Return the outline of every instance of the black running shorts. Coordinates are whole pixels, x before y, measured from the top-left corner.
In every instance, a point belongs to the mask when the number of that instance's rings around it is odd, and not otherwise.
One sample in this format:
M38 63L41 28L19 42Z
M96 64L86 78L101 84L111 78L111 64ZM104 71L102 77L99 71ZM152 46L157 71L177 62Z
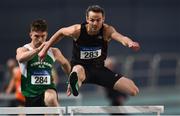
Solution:
M96 84L102 86L106 88L113 89L114 85L122 76L123 75L119 74L113 72L107 68L103 66L99 66L87 65L83 65L79 64L84 67L86 75L86 78L83 83L91 83ZM78 64L74 63L71 62L72 67L76 65L78 65Z

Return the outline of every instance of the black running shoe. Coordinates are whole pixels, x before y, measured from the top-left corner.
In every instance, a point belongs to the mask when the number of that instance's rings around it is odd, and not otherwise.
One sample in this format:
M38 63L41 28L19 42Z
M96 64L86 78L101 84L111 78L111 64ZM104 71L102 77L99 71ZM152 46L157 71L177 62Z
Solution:
M74 96L78 96L79 92L78 93L79 88L78 83L78 77L76 72L72 72L69 77L70 87L71 85L71 91Z

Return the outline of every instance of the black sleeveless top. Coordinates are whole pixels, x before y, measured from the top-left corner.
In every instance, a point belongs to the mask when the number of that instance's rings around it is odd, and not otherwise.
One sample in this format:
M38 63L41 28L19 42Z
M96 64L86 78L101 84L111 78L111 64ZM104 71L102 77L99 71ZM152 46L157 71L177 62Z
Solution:
M104 60L106 59L107 55L107 41L104 40L103 35L103 25L98 34L94 35L88 35L86 27L86 23L82 23L84 24L81 24L81 30L79 38L78 38L76 42L74 39L73 44L73 49L72 62L77 63L75 64L90 65L99 65L104 66Z

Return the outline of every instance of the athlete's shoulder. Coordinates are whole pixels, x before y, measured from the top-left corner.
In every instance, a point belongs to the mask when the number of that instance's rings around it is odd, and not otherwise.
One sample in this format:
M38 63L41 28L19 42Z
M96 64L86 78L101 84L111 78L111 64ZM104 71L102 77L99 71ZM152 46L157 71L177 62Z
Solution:
M30 44L26 44L22 46L17 48L16 51L28 51L29 50L27 46Z
M61 50L55 47L50 47L50 50L52 50L52 52L60 51Z
M20 67L16 66L18 67L13 68L13 74L14 76L12 77L17 78L21 75Z
M74 27L75 33L80 33L81 28L81 24L75 24Z
M113 29L113 26L108 24L103 24L103 26L105 30L109 30Z
M74 25L73 26L73 30L74 34L73 34L76 39L79 35L81 30L81 24L76 24Z
M80 29L81 28L81 24L75 24L71 26L74 26L75 29Z
M20 73L20 67L16 66L13 70L14 75L15 74Z
M110 37L113 31L114 30L112 26L107 24L103 24L103 31L105 39L105 40L110 41L111 40Z
M75 31L82 29L81 28L81 24L75 24L67 27L61 28L63 29L66 30L64 29L69 29Z
M73 38L78 38L80 33L81 27L81 25L79 24L76 24L66 27L60 29L65 37L66 36Z
M20 69L20 67L16 66L13 70L14 72L18 72Z
M55 47L51 47L50 50L51 48L53 55L54 53L55 58L57 55L57 57L61 55L62 55L61 51L59 51L61 50Z

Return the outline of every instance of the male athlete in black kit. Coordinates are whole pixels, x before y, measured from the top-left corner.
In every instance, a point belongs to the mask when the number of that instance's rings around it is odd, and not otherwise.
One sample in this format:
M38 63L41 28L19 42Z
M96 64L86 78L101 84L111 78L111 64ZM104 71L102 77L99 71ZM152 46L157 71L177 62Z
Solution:
M100 85L104 87L112 89L123 92L130 95L135 96L139 91L139 90L132 80L129 79L119 74L113 72L104 66L104 60L106 59L107 53L108 43L111 39L111 38L115 40L123 45L132 49L136 51L140 49L140 47L138 43L133 41L129 38L125 36L124 36L115 30L115 28L109 25L104 23L105 17L104 9L97 5L93 5L88 7L86 13L86 23L72 25L72 26L62 28L55 33L46 44L39 54L38 54L40 58L43 58L47 52L47 51L50 47L51 46L59 41L64 37L68 37L73 38L73 53L71 61L72 69L69 79L70 84L68 85L67 94L70 95L72 91L74 96L77 96L79 87L81 87L82 83L92 83Z

